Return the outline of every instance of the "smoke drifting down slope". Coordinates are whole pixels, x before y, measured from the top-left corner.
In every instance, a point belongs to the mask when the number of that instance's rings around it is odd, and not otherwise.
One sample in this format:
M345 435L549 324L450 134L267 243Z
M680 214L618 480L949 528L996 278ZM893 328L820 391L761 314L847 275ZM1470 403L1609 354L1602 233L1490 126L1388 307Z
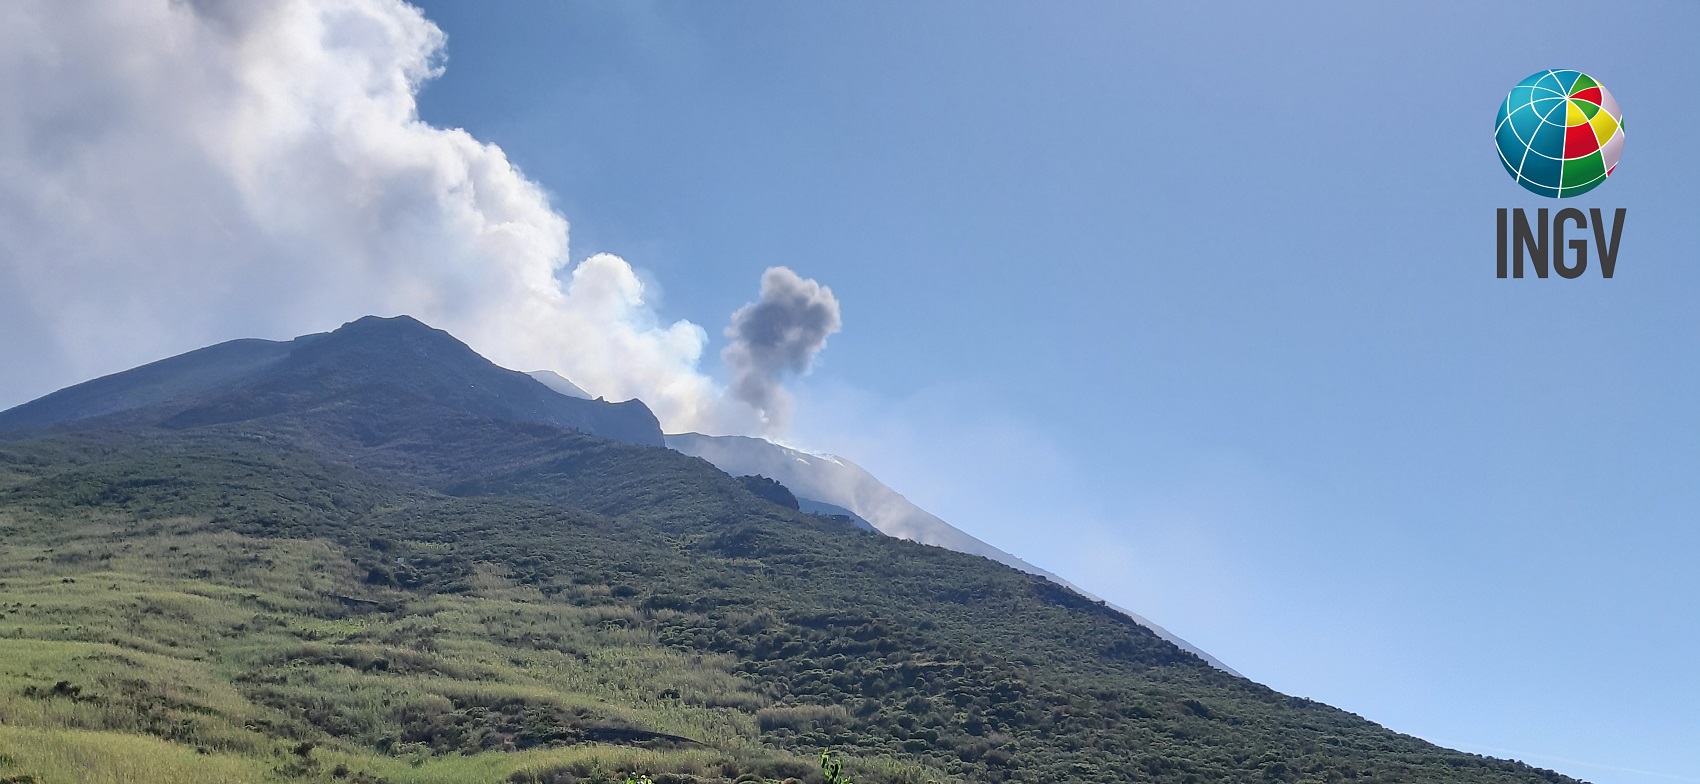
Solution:
M1099 598L1058 576L988 544L951 525L918 506L851 461L836 456L816 454L778 445L764 439L734 436L710 436L690 433L666 435L666 446L706 460L722 470L735 475L759 474L780 481L801 499L822 502L848 510L883 534L987 558L1027 573L1039 575L1092 600ZM1217 659L1147 619L1122 607L1109 606L1221 670L1238 674Z

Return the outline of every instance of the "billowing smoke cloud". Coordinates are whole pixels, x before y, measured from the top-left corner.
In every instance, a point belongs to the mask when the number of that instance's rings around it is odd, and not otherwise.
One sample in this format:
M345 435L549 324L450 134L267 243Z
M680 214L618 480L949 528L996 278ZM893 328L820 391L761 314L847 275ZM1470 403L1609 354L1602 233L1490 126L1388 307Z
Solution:
M772 267L762 275L760 301L747 304L735 312L725 334L733 341L722 352L723 360L733 376L730 394L760 412L767 432L782 435L788 426L793 401L782 383L786 373L801 374L808 371L815 356L824 348L827 338L841 329L840 305L830 289L785 267Z
M660 323L632 266L610 254L571 263L567 222L497 148L459 130L433 127L417 117L416 92L440 70L444 34L411 6L396 0L21 0L0 4L0 368L0 408L89 377L235 336L285 337L332 328L361 314L411 314L452 332L507 368L557 370L596 396L645 399L669 429L735 432L755 425L746 407L730 403L697 366L708 337L695 323Z

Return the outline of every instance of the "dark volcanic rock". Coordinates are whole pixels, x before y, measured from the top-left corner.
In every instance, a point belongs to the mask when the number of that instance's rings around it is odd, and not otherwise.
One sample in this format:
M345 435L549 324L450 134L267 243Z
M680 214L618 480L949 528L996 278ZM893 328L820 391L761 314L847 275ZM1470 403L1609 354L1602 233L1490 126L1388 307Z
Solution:
M424 406L501 420L553 425L629 443L658 446L664 443L657 419L640 400L613 403L578 399L557 393L530 376L496 366L447 333L405 316L393 318L365 317L329 333L304 336L288 342L238 339L67 388L0 414L0 431L68 426L95 419L118 419L173 428L193 427L329 409L371 409L378 411Z

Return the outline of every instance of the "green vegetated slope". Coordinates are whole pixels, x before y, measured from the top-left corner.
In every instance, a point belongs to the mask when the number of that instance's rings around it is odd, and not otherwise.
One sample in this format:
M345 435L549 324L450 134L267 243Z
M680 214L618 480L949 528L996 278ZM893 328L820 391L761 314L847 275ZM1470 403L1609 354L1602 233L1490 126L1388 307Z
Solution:
M482 420L436 420L462 447L364 450L360 468L315 455L299 422L178 432L94 432L0 445L0 776L33 775L40 781L242 781L268 779L431 781L570 780L630 769L724 781L743 775L806 778L821 747L845 749L857 779L872 781L1530 781L1555 775L1436 748L1319 704L1291 698L1214 670L1101 607L992 562L881 537L764 502L700 460L570 433ZM456 478L443 465L451 450L478 467Z
M0 435L0 782L607 782L641 772L662 783L814 779L821 749L839 749L855 782L1569 782L1547 771L1438 748L1321 704L1290 697L1214 669L1098 603L987 560L865 533L841 519L804 514L754 495L745 483L679 453L457 410L390 389L264 408L261 416L184 421L185 404L45 433Z

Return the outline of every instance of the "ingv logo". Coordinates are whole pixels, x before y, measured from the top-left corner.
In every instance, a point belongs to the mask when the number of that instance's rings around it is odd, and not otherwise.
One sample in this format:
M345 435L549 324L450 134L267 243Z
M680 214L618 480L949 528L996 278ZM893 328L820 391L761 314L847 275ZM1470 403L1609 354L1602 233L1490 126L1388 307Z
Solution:
M1524 255L1527 250L1536 277L1548 278L1549 249L1551 254L1551 265L1561 277L1569 279L1581 276L1588 266L1589 251L1587 236L1566 240L1565 224L1572 223L1579 230L1585 230L1592 226L1601 275L1608 279L1613 277L1626 209L1617 207L1608 236L1601 209L1592 207L1586 215L1577 208L1562 208L1552 217L1550 235L1548 229L1548 208L1539 209L1537 222L1531 227L1524 210L1515 208L1510 240L1512 264L1511 277L1524 278ZM1507 278L1507 208L1497 210L1497 235L1498 243L1497 278Z
M1597 79L1576 70L1549 70L1535 73L1513 87L1499 108L1495 137L1501 163L1517 184L1534 194L1554 198L1572 198L1596 188L1615 172L1624 144L1623 115L1613 96ZM1549 220L1549 210L1540 208L1533 226L1522 208L1497 211L1497 277L1523 277L1525 254L1537 277L1546 278L1550 267L1567 279L1581 276L1589 264L1587 229L1591 228L1602 278L1613 277L1626 209L1616 208L1608 231L1601 209L1560 208ZM1566 224L1574 226L1573 238L1566 241Z

